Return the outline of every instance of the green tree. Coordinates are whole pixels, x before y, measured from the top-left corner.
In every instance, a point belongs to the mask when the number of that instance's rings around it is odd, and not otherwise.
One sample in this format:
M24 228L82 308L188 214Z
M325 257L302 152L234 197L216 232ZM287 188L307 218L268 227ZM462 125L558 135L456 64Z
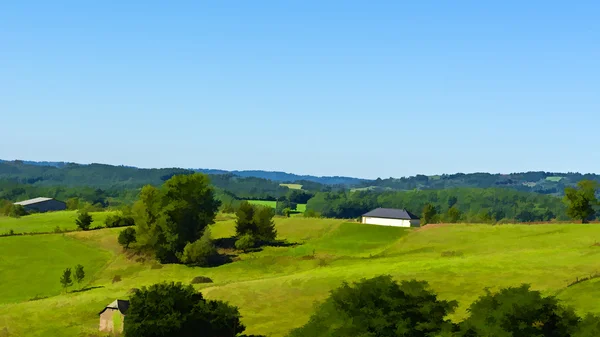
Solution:
M588 180L583 180L578 182L576 188L570 187L565 188L565 193L564 200L567 205L567 215L573 219L580 220L584 223L586 223L592 218L593 218L596 212L594 208L599 204L596 194L598 188L598 184L596 181Z
M285 209L289 209L293 211L297 209L297 204L285 198L279 199L276 203L275 213L279 215L284 215Z
M63 272L62 277L61 275L60 282L61 284L65 290L70 286L74 283L73 282L71 276L72 275L71 268L66 268Z
M243 201L238 208L236 212L236 235L241 236L245 234L250 234L252 235L257 232L256 225L254 221L254 217L255 207L247 201Z
M449 208L446 214L445 221L449 223L455 223L459 222L462 216L462 212L457 208L453 206Z
M239 336L246 329L240 320L241 316L237 308L221 301L207 300L190 285L185 286L180 283L157 283L149 287L144 287L132 295L124 326L124 332L127 337L162 337L166 336L193 337L201 335L207 337Z
M460 324L460 332L457 336L500 337L526 336L549 337L569 337L578 330L579 320L574 311L559 304L557 299L551 296L543 297L540 292L530 290L528 285L522 285L518 287L511 287L503 289L496 293L491 293L489 290L469 307L470 316Z
M424 225L437 222L438 218L438 214L436 209L434 205L429 203L424 206L422 214L421 224Z
M79 209L79 205L80 203L79 198L75 197L67 199L66 204L67 209L70 210L75 210Z
M118 243L124 247L124 248L128 249L130 244L136 242L137 240L136 235L136 231L134 228L130 227L123 230L119 233L118 239Z
M75 280L79 286L85 277L84 267L80 264L78 264L75 268Z
M75 222L78 227L83 230L88 230L90 227L93 220L92 216L86 211L83 211L79 213L77 218Z
M189 243L185 246L181 260L184 264L192 264L202 266L208 266L211 264L211 260L218 254L212 240L210 227L206 227L201 238L193 243Z
M14 204L15 205L11 205L11 207L9 211L8 216L16 218L20 218L22 216L28 215L28 213L22 205L18 205Z
M220 203L215 197L214 188L210 186L208 178L205 174L196 173L187 175L176 175L167 180L160 190L149 186L144 187L141 192L139 201L134 205L135 221L138 226L138 239L140 246L152 249L158 259L162 262L177 262L186 245L199 239L206 227L214 222Z
M277 233L273 219L275 214L272 208L263 206L256 206L255 209L253 219L254 224L254 228L256 228L256 232L252 233L256 238L262 241L268 242L272 241L276 239Z
M429 290L427 282L421 281L403 281L399 284L388 275L368 279L364 279L351 285L344 282L341 287L332 291L328 299L322 304L312 316L307 324L291 332L290 337L327 337L331 336L346 337L362 336L395 337L400 336L423 337L438 336L442 333L449 333L453 328L453 324L444 318L455 309L457 305L456 301L450 301L439 300L436 294Z
M236 240L235 245L236 248L245 252L255 247L256 245L255 238L250 234L245 234L240 237L240 238Z

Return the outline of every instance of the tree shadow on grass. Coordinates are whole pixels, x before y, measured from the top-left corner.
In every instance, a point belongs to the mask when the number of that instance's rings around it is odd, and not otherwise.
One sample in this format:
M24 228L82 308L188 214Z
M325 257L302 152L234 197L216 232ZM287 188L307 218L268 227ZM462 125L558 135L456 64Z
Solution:
M69 291L72 293L76 293L89 291L95 289L104 288L104 286L95 286L91 287L86 287L81 289Z

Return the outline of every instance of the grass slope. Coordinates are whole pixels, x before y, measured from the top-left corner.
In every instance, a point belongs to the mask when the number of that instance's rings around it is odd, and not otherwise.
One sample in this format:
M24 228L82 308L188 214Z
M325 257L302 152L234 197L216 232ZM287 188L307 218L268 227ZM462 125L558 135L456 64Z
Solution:
M0 332L5 326L12 336L77 336L94 333L97 328L99 310L116 298L127 298L130 289L166 280L188 283L195 276L209 276L215 283L196 286L209 298L226 300L239 307L249 333L283 336L291 329L305 323L317 302L323 300L331 289L343 282L389 273L397 279L426 279L443 299L459 299L460 307L450 318L459 319L465 316L467 306L488 287L495 289L525 282L547 294L556 295L580 312L600 312L594 300L600 293L600 279L595 279L566 288L568 282L596 271L600 248L593 244L600 239L600 227L593 225L504 225L500 226L478 225L428 226L418 229L391 228L350 223L332 219L277 218L276 223L279 237L302 245L286 247L267 247L263 251L240 255L240 261L214 268L191 268L179 265L158 266L154 263L137 261L122 254L116 242L117 229L105 229L97 231L27 237L34 246L37 240L56 237L58 241L48 243L48 256L53 256L68 242L78 242L87 247L94 247L94 252L77 252L79 258L102 251L109 256L109 262L98 272L92 285L99 287L85 292L64 294L36 301L0 304ZM233 234L234 219L224 219L213 226L213 236L227 237ZM23 288L21 298L26 299L54 284L50 282L36 282L34 287ZM26 265L41 257L25 255L22 262ZM122 276L122 282L112 283L114 275ZM0 247L9 239L24 238L0 238Z
M303 185L301 184L286 184L283 183L279 185L281 186L288 187L290 189L296 189L301 190Z
M0 233L8 233L11 229L16 233L47 232L53 232L57 226L61 228L61 230L73 230L77 229L75 222L77 215L77 211L56 211L58 212L39 213L16 218L0 216ZM103 227L104 225L104 220L113 212L91 212L93 220L92 227L98 226Z

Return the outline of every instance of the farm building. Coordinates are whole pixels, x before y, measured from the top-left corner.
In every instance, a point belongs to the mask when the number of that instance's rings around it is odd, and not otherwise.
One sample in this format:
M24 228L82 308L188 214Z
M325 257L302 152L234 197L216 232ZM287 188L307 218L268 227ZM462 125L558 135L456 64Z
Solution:
M117 299L105 307L99 314L100 316L99 331L114 332L122 333L123 329L124 321L124 317L129 307L129 301Z
M404 227L416 227L420 226L420 219L415 215L403 209L378 208L367 213L362 216L362 223L367 224L387 226Z
M37 198L31 199L14 203L16 205L21 205L27 211L36 211L41 212L54 211L65 210L67 205L63 202L52 198L40 197Z

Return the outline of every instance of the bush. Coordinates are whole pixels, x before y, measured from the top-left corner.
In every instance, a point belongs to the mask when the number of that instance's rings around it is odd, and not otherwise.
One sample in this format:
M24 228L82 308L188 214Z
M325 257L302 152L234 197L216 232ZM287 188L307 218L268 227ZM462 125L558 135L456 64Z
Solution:
M194 277L194 278L191 282L191 284L198 284L209 283L213 283L213 280L208 277L202 276L196 276L198 277Z
M306 325L293 331L290 335L294 337L365 336L391 337L402 336L420 337L433 336L439 336L453 330L454 325L444 318L457 307L457 302L440 300L435 293L428 289L428 283L421 281L403 281L399 284L393 280L391 276L380 276L370 279L364 279L352 285L345 283L339 288L332 291L329 297L317 310Z
M134 228L130 227L123 230L119 233L118 239L118 243L127 249L131 243L135 243L137 240L136 235L136 231Z
M206 227L202 236L200 239L192 243L188 243L185 247L181 259L181 261L186 264L192 264L202 266L206 266L210 265L212 258L217 254L216 249L212 241L210 229L209 227Z
M123 281L122 280L122 277L119 275L115 275L112 280L112 282L113 284L119 282Z
M251 234L246 234L242 236L235 242L235 245L236 249L241 250L245 252L255 247L256 243L255 239L254 238Z
M93 220L91 215L86 211L85 211L78 213L78 217L75 222L78 227L83 230L88 230Z
M304 217L307 218L319 218L321 217L320 213L316 212L315 210L309 209L304 212Z
M207 300L190 285L185 286L180 283L162 283L143 288L130 297L130 304L124 328L124 332L127 337L191 336L217 337L228 336L238 336L246 329L240 320L241 316L237 308L221 301Z
M136 225L133 217L129 216L124 216L116 214L115 215L111 215L106 218L104 223L107 228L124 227Z
M579 319L573 310L562 306L554 297L543 297L540 292L530 290L528 285L522 285L518 287L511 287L501 290L497 293L492 293L488 290L469 307L470 316L460 324L460 332L457 336L523 336L556 337L569 337L578 329Z

